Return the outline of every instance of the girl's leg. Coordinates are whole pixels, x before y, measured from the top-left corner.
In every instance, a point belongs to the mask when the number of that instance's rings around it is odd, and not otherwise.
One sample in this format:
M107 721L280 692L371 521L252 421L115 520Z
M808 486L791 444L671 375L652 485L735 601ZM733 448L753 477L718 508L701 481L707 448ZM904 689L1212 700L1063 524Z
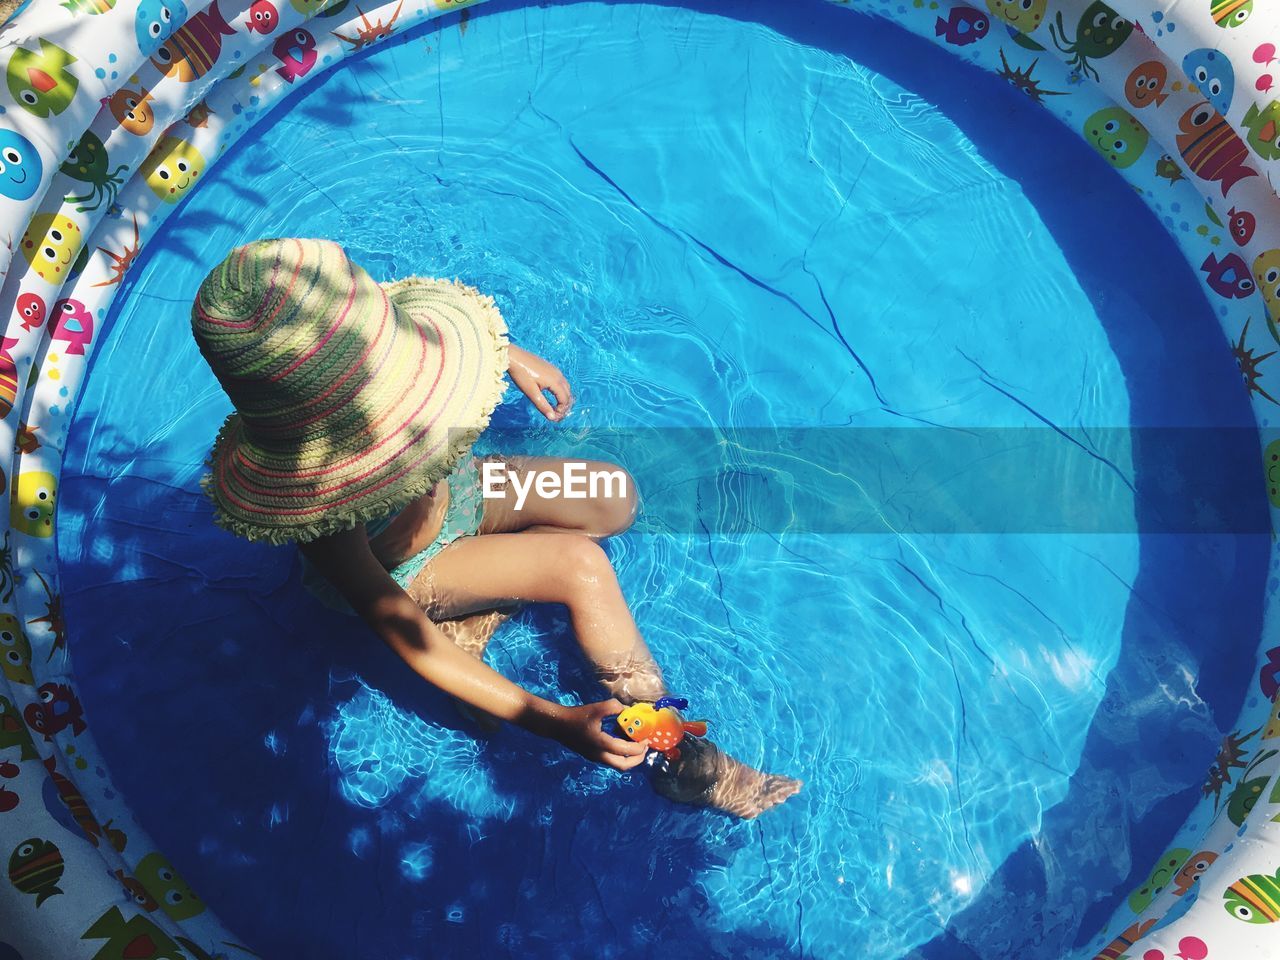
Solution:
M434 621L444 635L460 648L478 660L482 660L489 642L498 628L512 616L517 608L513 607L476 612L461 617ZM490 733L500 728L502 722L486 712L455 698L455 703L460 712L484 731Z
M471 613L520 602L549 602L567 605L576 638L610 694L626 702L638 699L654 699L666 693L661 674L635 624L604 551L588 536L528 531L485 535L455 541L432 560L409 586L409 594L433 620L461 617ZM666 777L658 778L658 789L672 799L709 804L749 818L786 799L800 788L798 781L766 775L740 764L705 741L690 747L687 761L683 757Z
M474 613L530 602L560 603L567 606L576 639L610 694L629 702L638 699L655 699L664 693L661 673L634 622L604 550L587 536L535 531L481 535L455 541L433 558L408 588L408 593L433 621L462 618Z
M500 485L502 497L482 499L482 521L478 533L550 532L575 533L597 537L611 536L628 528L634 519L637 501L633 479L618 465L599 461L584 461L590 471L606 471L618 478L612 490L621 496L600 495L583 500L543 497L531 486L524 500L519 500L512 479L518 477L523 488L524 477L535 471L551 470L563 475L564 460L557 458L516 456L483 458L503 463L507 477ZM510 617L518 607L514 605L503 609L482 610L448 618L436 618L437 626L459 646L480 660L498 627ZM660 694L662 678L651 658L634 671L632 698L656 699ZM495 730L501 724L495 719L459 702L459 709L486 731ZM628 686L619 676L615 685L619 688Z
M463 616L435 621L436 625L444 635L464 651L481 660L488 644L497 629L511 617L517 607L491 609L467 614Z

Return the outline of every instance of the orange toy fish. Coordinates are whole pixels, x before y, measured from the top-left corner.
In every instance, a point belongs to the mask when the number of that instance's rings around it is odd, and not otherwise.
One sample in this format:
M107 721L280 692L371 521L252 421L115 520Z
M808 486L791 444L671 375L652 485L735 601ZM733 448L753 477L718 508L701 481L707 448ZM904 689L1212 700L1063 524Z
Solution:
M677 760L680 755L679 745L686 733L701 737L707 733L707 723L703 721L684 721L678 711L688 708L688 701L682 698L664 697L655 702L638 701L617 715L617 726L628 739L635 741L647 741L649 747L661 753L669 760Z

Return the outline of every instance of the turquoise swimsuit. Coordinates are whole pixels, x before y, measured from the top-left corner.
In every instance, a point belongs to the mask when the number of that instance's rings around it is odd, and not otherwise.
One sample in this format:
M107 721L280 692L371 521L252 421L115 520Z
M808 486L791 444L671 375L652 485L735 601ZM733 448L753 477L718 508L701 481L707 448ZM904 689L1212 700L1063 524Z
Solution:
M446 478L449 490L449 501L440 533L426 548L387 571L395 582L406 589L431 559L453 541L477 533L483 516L483 501L479 472L479 457L465 457ZM327 606L348 614L355 614L340 593L300 554L303 586ZM385 530L404 508L365 523L367 538L372 539Z

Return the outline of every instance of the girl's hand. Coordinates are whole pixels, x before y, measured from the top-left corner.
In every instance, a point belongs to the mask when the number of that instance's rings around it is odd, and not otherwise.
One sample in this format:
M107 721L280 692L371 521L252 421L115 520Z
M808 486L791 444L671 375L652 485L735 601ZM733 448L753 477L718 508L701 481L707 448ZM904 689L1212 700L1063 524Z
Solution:
M613 737L601 729L601 723L607 717L621 712L625 707L619 700L612 699L575 707L566 707L552 735L561 744L589 760L623 771L631 769L643 762L648 749L644 743Z
M574 401L569 384L560 370L548 361L514 345L508 345L509 373L513 382L528 399L549 421L556 422L561 420L569 413ZM549 391L556 399L554 408L544 395L543 390Z

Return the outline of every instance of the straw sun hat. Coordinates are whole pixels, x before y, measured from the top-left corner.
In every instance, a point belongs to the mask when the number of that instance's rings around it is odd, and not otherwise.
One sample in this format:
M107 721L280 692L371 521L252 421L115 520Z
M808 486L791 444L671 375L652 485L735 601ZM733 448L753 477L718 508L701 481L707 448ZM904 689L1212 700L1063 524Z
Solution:
M379 285L333 241L289 238L256 241L233 250L204 280L193 303L192 324L198 347L236 408L218 432L201 485L215 504L215 522L238 535L277 544L315 539L398 509L431 489L465 455L486 424L504 389L507 364L506 326L492 299L461 283L416 277Z

